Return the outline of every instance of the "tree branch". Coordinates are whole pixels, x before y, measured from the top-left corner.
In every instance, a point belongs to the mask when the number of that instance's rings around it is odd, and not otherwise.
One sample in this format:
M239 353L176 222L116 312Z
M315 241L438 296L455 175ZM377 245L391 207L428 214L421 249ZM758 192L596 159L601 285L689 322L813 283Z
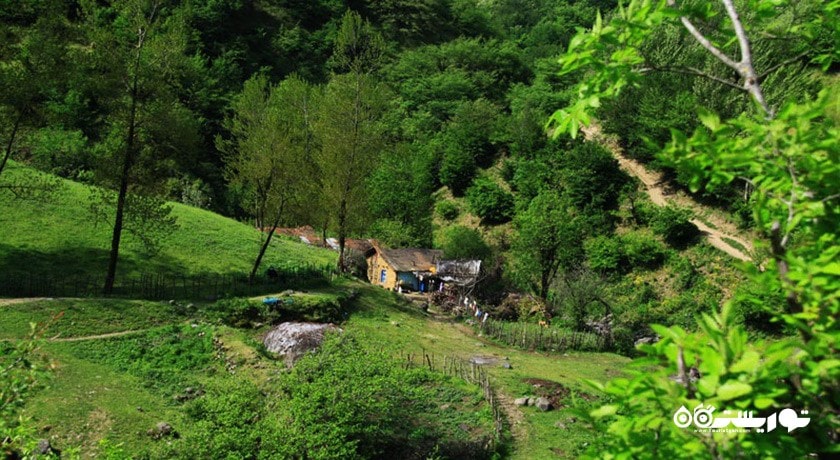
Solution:
M717 58L728 66L738 71L738 63L724 53L708 40L694 25L687 16L681 16L680 19L683 25L696 40L706 49ZM676 0L668 0L667 3L669 7L676 7Z
M689 75L694 75L710 79L714 81L739 90L743 90L744 88L738 84L705 72L693 67L665 67L651 66L640 70L641 73L646 73L652 71L656 71L671 72Z
M803 52L796 56L786 60L773 66L765 71L761 74L756 77L759 81L763 80L766 76L782 67L789 65L802 59L808 55L808 52Z

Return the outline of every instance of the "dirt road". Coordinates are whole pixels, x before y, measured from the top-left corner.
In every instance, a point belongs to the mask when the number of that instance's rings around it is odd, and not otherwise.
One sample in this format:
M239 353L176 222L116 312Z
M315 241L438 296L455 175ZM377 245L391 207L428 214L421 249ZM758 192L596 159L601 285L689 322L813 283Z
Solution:
M587 140L598 142L610 151L619 163L621 168L637 178L642 182L651 201L658 206L665 206L670 203L692 210L697 217L691 220L704 235L711 245L737 259L744 261L752 261L753 245L745 238L738 236L738 231L732 223L721 218L711 209L695 201L689 196L682 192L674 190L663 177L661 173L647 169L639 162L625 156L621 148L615 140L609 139L601 133L600 127L596 122L582 130Z

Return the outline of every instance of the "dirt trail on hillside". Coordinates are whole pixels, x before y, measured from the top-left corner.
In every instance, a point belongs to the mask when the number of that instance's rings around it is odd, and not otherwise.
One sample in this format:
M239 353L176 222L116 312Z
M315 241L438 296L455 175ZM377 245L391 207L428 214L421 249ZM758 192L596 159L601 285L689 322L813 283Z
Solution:
M52 300L51 298L41 297L35 297L31 298L0 298L0 307L22 303L26 303L38 301L48 300Z
M665 180L661 173L647 169L639 162L625 156L621 148L614 139L610 139L602 134L600 127L596 122L587 127L582 129L586 140L598 142L610 151L619 163L621 168L638 178L642 182L651 201L658 206L665 206L669 203L673 203L681 207L689 208L694 212L695 216L702 216L703 220L697 217L691 220L704 235L711 245L737 259L744 261L752 261L753 245L746 239L738 236L738 231L733 224L719 217L708 207L698 203L689 196L677 190ZM733 241L742 247L745 251L729 242Z
M65 337L67 338L55 337L50 339L51 342L72 342L105 339L124 336L129 335L142 333L148 331L148 329L143 329L139 330L132 330L124 331L102 334L86 336L74 337Z

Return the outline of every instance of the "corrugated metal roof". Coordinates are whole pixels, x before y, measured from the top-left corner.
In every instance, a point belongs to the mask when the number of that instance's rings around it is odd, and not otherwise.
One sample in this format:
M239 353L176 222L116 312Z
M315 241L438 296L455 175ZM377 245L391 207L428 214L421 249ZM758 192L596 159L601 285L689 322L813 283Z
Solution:
M380 256L396 271L403 272L411 272L418 271L427 272L434 271L437 262L443 255L443 251L431 249L408 248L396 249L387 249L377 248Z

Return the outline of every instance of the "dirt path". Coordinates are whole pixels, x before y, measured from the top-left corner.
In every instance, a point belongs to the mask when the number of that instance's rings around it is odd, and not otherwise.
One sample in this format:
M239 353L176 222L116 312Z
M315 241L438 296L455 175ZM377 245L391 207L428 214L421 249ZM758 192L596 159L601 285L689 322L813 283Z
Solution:
M22 303L26 303L38 301L48 300L52 300L51 298L41 297L35 297L33 298L0 298L0 307L12 305Z
M582 130L586 139L598 142L611 151L619 163L621 168L638 178L642 182L651 201L658 206L665 206L669 203L673 203L679 206L691 209L697 217L691 220L705 236L711 245L737 259L744 261L752 261L753 245L746 239L738 236L739 232L734 224L723 219L708 207L698 203L684 193L673 189L659 172L648 170L639 162L625 156L621 148L614 139L610 139L602 134L600 127L596 122Z
M87 336L75 337L65 337L67 338L55 337L50 339L51 342L71 342L95 340L104 339L142 333L148 331L148 329L141 329L139 330L132 330L124 331L102 334Z

